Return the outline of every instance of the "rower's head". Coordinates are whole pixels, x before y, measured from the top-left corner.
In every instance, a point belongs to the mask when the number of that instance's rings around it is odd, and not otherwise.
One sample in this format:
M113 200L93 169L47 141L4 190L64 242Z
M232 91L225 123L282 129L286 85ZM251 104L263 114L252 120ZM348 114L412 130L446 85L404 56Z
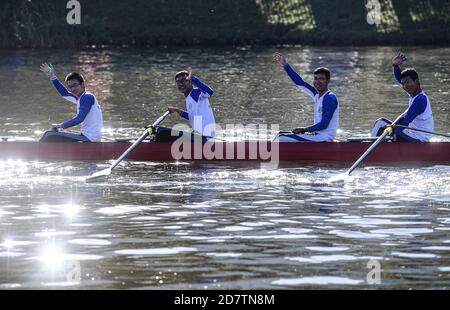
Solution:
M184 70L179 72L175 75L175 79L176 85L179 91L185 95L187 97L193 88L192 82L186 78L189 76L189 72Z
M328 85L330 81L330 70L324 67L320 67L314 70L314 80L313 84L315 88L320 94L328 90Z
M85 91L85 87L84 80L83 76L80 73L76 72L71 72L66 76L65 80L67 84L67 86L72 93L79 98Z
M417 71L413 68L406 68L401 72L400 79L403 88L410 96L414 96L420 93L421 89L419 77Z

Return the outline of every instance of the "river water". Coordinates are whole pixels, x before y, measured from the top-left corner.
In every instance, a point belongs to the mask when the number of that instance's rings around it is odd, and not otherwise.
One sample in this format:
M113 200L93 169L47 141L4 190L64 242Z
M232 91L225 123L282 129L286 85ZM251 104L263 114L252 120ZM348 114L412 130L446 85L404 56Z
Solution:
M108 166L109 162L25 162L10 160L0 162L0 288L153 289L293 289L316 288L448 289L450 285L450 166L402 167L363 167L356 170L354 176L344 182L330 182L330 178L347 169L322 166L289 167L273 170L227 164L151 163L127 162L117 168L108 180L95 183L84 183L84 177ZM135 136L162 114L168 105L183 107L184 99L176 90L173 77L175 72L190 66L199 77L215 89L212 101L218 125L235 124L278 125L282 129L312 124L311 100L292 84L282 69L270 59L274 49L249 47L219 49L180 49L53 51L17 51L0 53L0 135L36 139L54 122L60 122L74 116L74 107L62 100L38 71L41 62L50 61L61 78L71 70L80 70L86 75L88 88L101 102L104 115L106 139ZM406 108L409 100L400 87L393 83L390 61L396 50L390 47L344 48L283 47L279 49L306 80L311 82L313 69L324 64L332 70L331 88L340 98L341 118L338 139L366 135L377 118L385 117L393 119ZM450 48L414 48L406 50L410 65L419 71L423 88L432 102L436 131L449 133L450 123L448 97ZM238 139L259 138L250 128L244 135L237 131L219 131L219 136ZM164 123L169 126L180 122L173 116Z

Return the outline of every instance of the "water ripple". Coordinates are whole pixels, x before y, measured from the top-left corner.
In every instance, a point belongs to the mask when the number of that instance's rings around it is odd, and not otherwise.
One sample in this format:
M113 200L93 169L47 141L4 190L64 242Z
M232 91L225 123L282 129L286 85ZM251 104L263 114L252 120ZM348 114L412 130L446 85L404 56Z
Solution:
M175 247L173 248L163 248L141 249L136 249L118 250L113 253L115 253L119 255L140 256L166 255L171 255L178 254L184 252L194 252L198 250L196 248L184 247Z
M309 277L289 279L282 279L275 281L271 282L271 284L276 285L290 286L303 285L357 285L365 282L361 280L356 280L348 278L342 277L318 276L313 277Z

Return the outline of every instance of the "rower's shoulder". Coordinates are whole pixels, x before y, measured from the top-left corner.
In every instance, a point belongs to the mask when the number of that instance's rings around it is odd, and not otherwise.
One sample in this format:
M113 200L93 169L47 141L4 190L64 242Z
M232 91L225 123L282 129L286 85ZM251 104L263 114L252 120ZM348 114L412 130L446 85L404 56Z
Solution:
M423 99L427 99L429 98L426 93L422 91L422 92L418 94L417 98Z
M94 100L96 99L95 95L88 91L87 91L80 97L83 98L84 96L84 99L94 99Z
M189 95L190 95L197 103L202 92L199 88L193 88L190 93Z
M426 93L422 91L422 92L417 95L414 99L414 101L418 102L422 102L425 103L429 102L429 97L425 94Z
M332 91L328 91L328 93L324 96L324 100L326 98L328 100L338 101L337 95L333 92Z

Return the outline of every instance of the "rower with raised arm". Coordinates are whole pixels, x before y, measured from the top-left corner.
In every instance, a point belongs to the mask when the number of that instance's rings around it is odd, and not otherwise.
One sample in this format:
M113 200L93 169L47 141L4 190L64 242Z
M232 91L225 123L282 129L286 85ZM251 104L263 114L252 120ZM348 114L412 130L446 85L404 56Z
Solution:
M65 80L70 91L59 81L54 72L54 67L46 63L40 65L40 70L49 78L60 95L65 99L77 105L77 115L71 119L61 123L52 125L52 131L46 131L40 141L44 142L101 142L103 122L102 112L99 104L95 96L91 93L85 90L85 82L83 76L76 72L72 72L67 75ZM63 131L59 131L76 126L80 125L81 134L77 134Z
M386 127L392 127L394 141L417 142L428 142L433 134L421 131L415 131L414 128L419 130L434 131L434 121L430 102L428 96L422 91L418 74L414 68L407 68L401 71L400 66L406 60L406 56L399 51L392 60L393 73L396 80L409 95L409 105L403 117L397 122L395 126L391 126L391 121L382 117L376 121L371 134L373 136L378 136L383 132ZM411 129L404 129L405 126Z
M339 104L336 95L328 89L330 78L330 72L327 68L319 67L314 72L314 79L313 86L304 81L296 71L288 64L284 55L278 52L274 52L273 58L277 63L283 66L287 74L296 85L313 99L314 105L314 125L307 127L301 127L292 129L292 133L281 133L274 141L283 142L318 142L331 141L335 138L339 123Z
M168 107L168 111L172 114L176 113L189 122L193 131L192 137L200 135L203 141L215 138L216 134L216 130L214 114L209 99L213 94L213 90L207 85L194 76L191 67L186 70L178 72L175 76L175 80L177 88L185 97L186 107L186 111L175 107ZM157 141L173 141L178 138L178 135L174 135L172 129L161 127L158 128L155 136Z

